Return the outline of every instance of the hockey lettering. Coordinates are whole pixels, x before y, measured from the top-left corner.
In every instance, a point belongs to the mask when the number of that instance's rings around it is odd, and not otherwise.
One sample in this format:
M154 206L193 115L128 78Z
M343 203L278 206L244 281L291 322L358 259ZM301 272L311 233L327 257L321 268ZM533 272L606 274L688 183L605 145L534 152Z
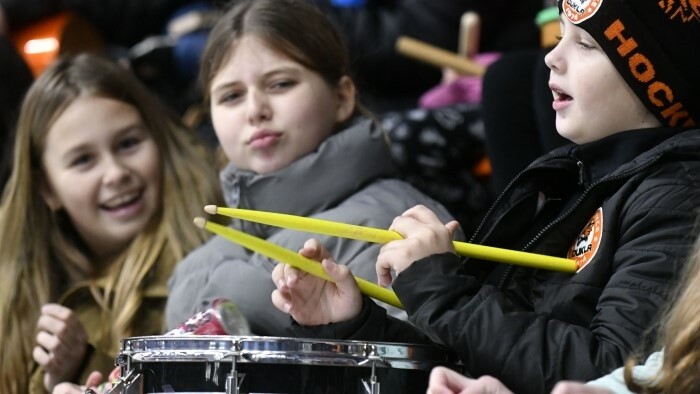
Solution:
M617 19L608 26L604 33L608 41L618 41L617 52L621 58L627 59L630 72L639 83L646 85L648 99L655 107L659 108L659 112L671 127L681 126L686 127L693 127L696 123L680 101L675 101L674 93L671 87L665 82L658 79L653 62L646 56L638 50L639 45L635 39L627 36L623 22Z

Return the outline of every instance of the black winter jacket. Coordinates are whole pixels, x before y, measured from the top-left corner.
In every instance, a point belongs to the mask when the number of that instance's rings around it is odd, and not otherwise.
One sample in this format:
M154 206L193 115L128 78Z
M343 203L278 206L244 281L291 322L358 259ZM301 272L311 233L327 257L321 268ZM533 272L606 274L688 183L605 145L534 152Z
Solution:
M585 263L575 275L462 259L452 254L433 255L416 262L398 276L392 285L418 330L403 322L387 319L383 310L366 301L361 314L355 320L318 327L295 327L298 336L332 336L342 339L382 340L411 343L432 341L458 353L468 374L478 376L487 374L497 377L517 393L548 393L557 381L568 379L587 381L605 374L622 365L631 351L639 349L647 330L654 329L654 323L698 233L696 221L700 200L700 130L647 129L620 133L590 144L563 147L541 158L518 175L494 204L473 237L471 242L562 257L578 258Z

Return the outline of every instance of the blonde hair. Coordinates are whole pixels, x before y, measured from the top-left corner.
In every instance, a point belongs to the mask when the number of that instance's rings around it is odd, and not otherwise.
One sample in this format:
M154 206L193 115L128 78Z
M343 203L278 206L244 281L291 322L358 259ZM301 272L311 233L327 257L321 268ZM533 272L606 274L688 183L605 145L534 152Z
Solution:
M212 165L204 156L204 148L190 131L128 72L110 61L85 54L74 57L59 59L39 77L29 90L22 106L16 136L13 171L4 192L0 206L0 300L0 334L3 344L0 354L0 393L25 393L32 366L32 349L35 344L34 332L42 304L55 301L68 286L83 280L89 280L91 291L103 313L103 332L99 333L99 343L118 344L119 339L133 335L134 319L143 299L142 290L147 275L152 271L171 272L173 267L189 251L203 243L207 235L192 225L192 219L206 204L219 201L221 195ZM136 108L157 144L161 158L162 190L161 207L143 231L103 272L94 272L88 253L64 211L52 212L40 195L39 186L44 180L41 160L48 131L59 116L78 96L87 94L119 100ZM99 278L102 288L95 283Z
M700 393L700 238L699 236L695 244L676 295L672 300L672 304L665 317L661 332L659 343L664 349L663 363L658 375L649 381L641 382L635 381L632 375L632 370L637 360L632 357L625 365L625 380L628 386L635 392L649 393Z

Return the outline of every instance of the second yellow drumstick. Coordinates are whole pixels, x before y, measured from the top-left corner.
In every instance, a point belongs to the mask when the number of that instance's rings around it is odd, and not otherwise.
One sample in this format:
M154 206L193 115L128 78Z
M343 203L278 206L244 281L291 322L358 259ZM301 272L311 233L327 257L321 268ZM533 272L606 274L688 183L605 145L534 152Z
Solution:
M208 205L204 208L206 212L274 226L308 232L377 243L384 243L402 239L401 235L393 231L299 216L269 212ZM557 257L462 242L454 241L454 247L457 254L485 260L549 270L564 272L574 272L579 268L574 260Z
M308 259L292 251L267 241L250 235L232 228L208 221L200 217L194 218L194 223L199 227L221 236L248 249L266 256L279 262L286 263L300 270L329 281L333 281L323 270L321 266L318 262ZM361 278L355 277L357 283L360 290L363 294L401 309L403 309L401 302L393 291Z

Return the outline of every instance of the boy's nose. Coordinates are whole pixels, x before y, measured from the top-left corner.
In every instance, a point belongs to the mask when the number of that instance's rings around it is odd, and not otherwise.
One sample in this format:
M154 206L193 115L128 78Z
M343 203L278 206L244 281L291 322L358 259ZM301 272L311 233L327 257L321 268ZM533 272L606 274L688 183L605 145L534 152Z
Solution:
M562 64L561 63L561 58L556 45L553 49L546 54L544 59L545 63L550 70L555 71L561 71Z

